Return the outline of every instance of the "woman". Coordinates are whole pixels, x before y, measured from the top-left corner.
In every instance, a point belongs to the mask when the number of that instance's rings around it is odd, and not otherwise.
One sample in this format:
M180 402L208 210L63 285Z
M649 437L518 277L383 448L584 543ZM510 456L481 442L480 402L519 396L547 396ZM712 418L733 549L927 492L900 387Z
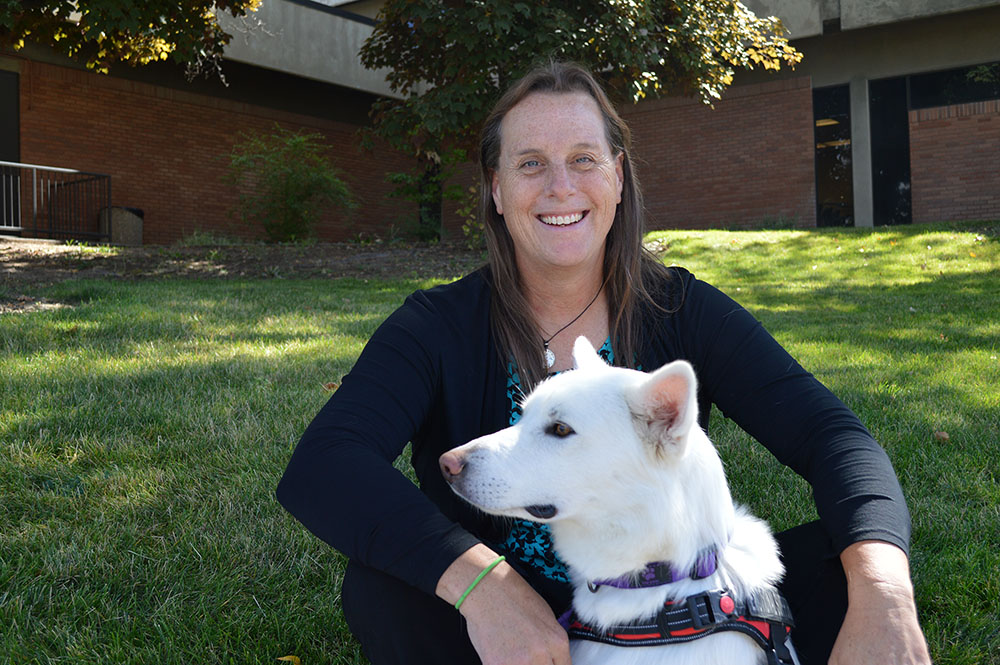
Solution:
M642 249L641 197L631 163L629 131L591 75L577 66L556 63L528 74L502 98L485 124L480 146L484 196L480 211L486 222L490 265L450 285L414 294L377 330L343 384L305 432L278 488L278 500L313 532L351 558L342 589L345 617L373 663L569 663L567 637L554 618L570 601L564 573L542 526L498 521L477 513L454 497L438 470L437 459L443 451L517 421L517 397L549 373L570 368L572 341L583 334L615 364L651 369L679 357L691 361L699 376L702 426L713 402L813 485L821 521L778 535L788 571L783 589L797 617L795 640L805 663L929 663L915 613L906 555L909 530L908 512L887 457L854 415L787 355L747 312L716 290L682 270L665 268ZM409 440L420 490L391 467Z

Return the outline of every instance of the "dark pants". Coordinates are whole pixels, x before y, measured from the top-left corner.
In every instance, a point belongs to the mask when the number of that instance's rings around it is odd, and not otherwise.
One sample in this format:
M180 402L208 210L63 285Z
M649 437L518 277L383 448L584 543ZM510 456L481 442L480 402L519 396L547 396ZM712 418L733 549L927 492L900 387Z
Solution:
M480 662L468 638L463 619L453 607L435 596L430 596L379 571L351 562L345 575L342 592L343 608L348 623L372 665L390 665L409 663L424 665L476 664ZM817 521L777 534L786 571L781 590L789 602L796 624L792 637L802 665L826 665L847 608L846 583L842 567L826 533ZM566 608L553 608L558 613Z

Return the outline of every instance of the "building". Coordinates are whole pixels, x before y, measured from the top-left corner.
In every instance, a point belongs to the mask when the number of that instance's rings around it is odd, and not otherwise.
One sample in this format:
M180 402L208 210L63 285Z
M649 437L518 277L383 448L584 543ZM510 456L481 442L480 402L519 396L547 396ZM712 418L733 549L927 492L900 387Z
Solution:
M951 220L1000 218L1000 2L987 0L745 0L758 15L778 15L790 31L793 44L805 57L793 71L741 73L713 110L689 99L663 99L643 102L624 112L633 127L652 228L770 225L875 225Z
M187 81L182 69L166 63L137 68L119 67L107 75L95 74L41 46L28 44L22 51L0 52L0 160L111 175L111 204L143 211L142 241L155 244L170 243L199 232L238 237L255 237L256 233L232 215L238 193L224 182L228 156L241 133L266 132L277 123L290 130L321 133L330 147L329 154L362 205L350 216L334 211L319 222L316 233L327 240L386 234L391 224L401 227L415 214L415 204L388 196L393 188L385 179L386 173L409 169L410 159L381 146L372 151L361 150L357 131L367 123L368 109L377 96L390 94L383 75L362 69L356 52L374 24L366 1L352 3L354 12L346 12L331 2L266 0L250 21L227 21L234 36L223 68L227 86L214 76ZM21 168L20 192L14 192L23 227L31 226L32 173ZM96 211L84 227L74 227L73 236L86 238L100 230ZM26 229L22 234L64 237L68 234L49 234L43 218L38 235ZM52 215L43 202L40 216ZM5 217L0 226L17 226ZM9 218L11 197L8 191L6 211Z
M635 134L638 172L644 186L651 229L757 226L873 225L948 220L1000 218L1000 0L745 0L757 13L781 16L804 60L793 70L742 73L713 109L691 99L660 98L622 109ZM241 132L265 131L274 125L323 134L362 207L352 215L330 214L316 228L322 239L337 239L402 232L415 216L415 205L391 197L385 174L410 168L409 159L384 147L361 151L357 131L366 124L369 106L379 95L391 95L381 74L362 69L356 52L371 29L380 0L266 0L252 21L226 21L235 37L227 52L226 87L214 78L189 81L171 65L116 69L110 76L95 75L39 46L0 54L0 160L67 168L112 175L111 203L144 211L143 242L168 243L200 231L236 236L254 236L231 215L237 194L223 183L227 155ZM456 231L461 221L450 217L445 228Z

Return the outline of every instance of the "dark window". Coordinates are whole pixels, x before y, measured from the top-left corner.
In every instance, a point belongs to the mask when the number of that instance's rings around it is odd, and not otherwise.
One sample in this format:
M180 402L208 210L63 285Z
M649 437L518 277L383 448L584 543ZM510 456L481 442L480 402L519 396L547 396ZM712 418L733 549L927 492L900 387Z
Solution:
M20 162L19 143L19 104L18 73L0 70L0 161ZM20 226L20 184L18 167L0 167L0 231L10 232Z
M1000 99L1000 61L970 67L913 75L909 77L910 89L910 109L918 109Z
M849 85L827 87L813 90L813 103L815 127L815 157L817 220L817 226L853 226L853 183Z
M19 106L18 73L0 70L0 161L19 161Z
M906 94L906 77L898 77L869 82L869 101L872 165L874 222L875 226L908 223L912 222L910 186L909 124Z

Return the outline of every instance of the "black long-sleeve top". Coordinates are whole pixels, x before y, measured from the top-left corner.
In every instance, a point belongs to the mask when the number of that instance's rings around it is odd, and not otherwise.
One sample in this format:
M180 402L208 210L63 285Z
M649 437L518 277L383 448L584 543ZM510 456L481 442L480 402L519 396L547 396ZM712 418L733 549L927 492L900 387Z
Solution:
M436 460L446 450L507 426L510 408L506 392L506 361L502 360L491 335L489 271L484 268L454 283L414 293L376 330L349 375L305 431L276 490L279 502L318 537L350 557L395 576L431 594L444 570L468 548L480 541L499 542L504 538L505 522L486 516L458 499L445 484ZM678 358L691 362L699 379L700 423L706 428L712 403L811 484L818 512L838 551L859 540L877 539L908 549L910 521L903 495L887 455L853 413L788 354L748 312L718 290L677 268L659 291L664 301L680 305L671 314L646 309L638 363L649 371ZM419 490L391 464L412 441L412 463L420 485Z

